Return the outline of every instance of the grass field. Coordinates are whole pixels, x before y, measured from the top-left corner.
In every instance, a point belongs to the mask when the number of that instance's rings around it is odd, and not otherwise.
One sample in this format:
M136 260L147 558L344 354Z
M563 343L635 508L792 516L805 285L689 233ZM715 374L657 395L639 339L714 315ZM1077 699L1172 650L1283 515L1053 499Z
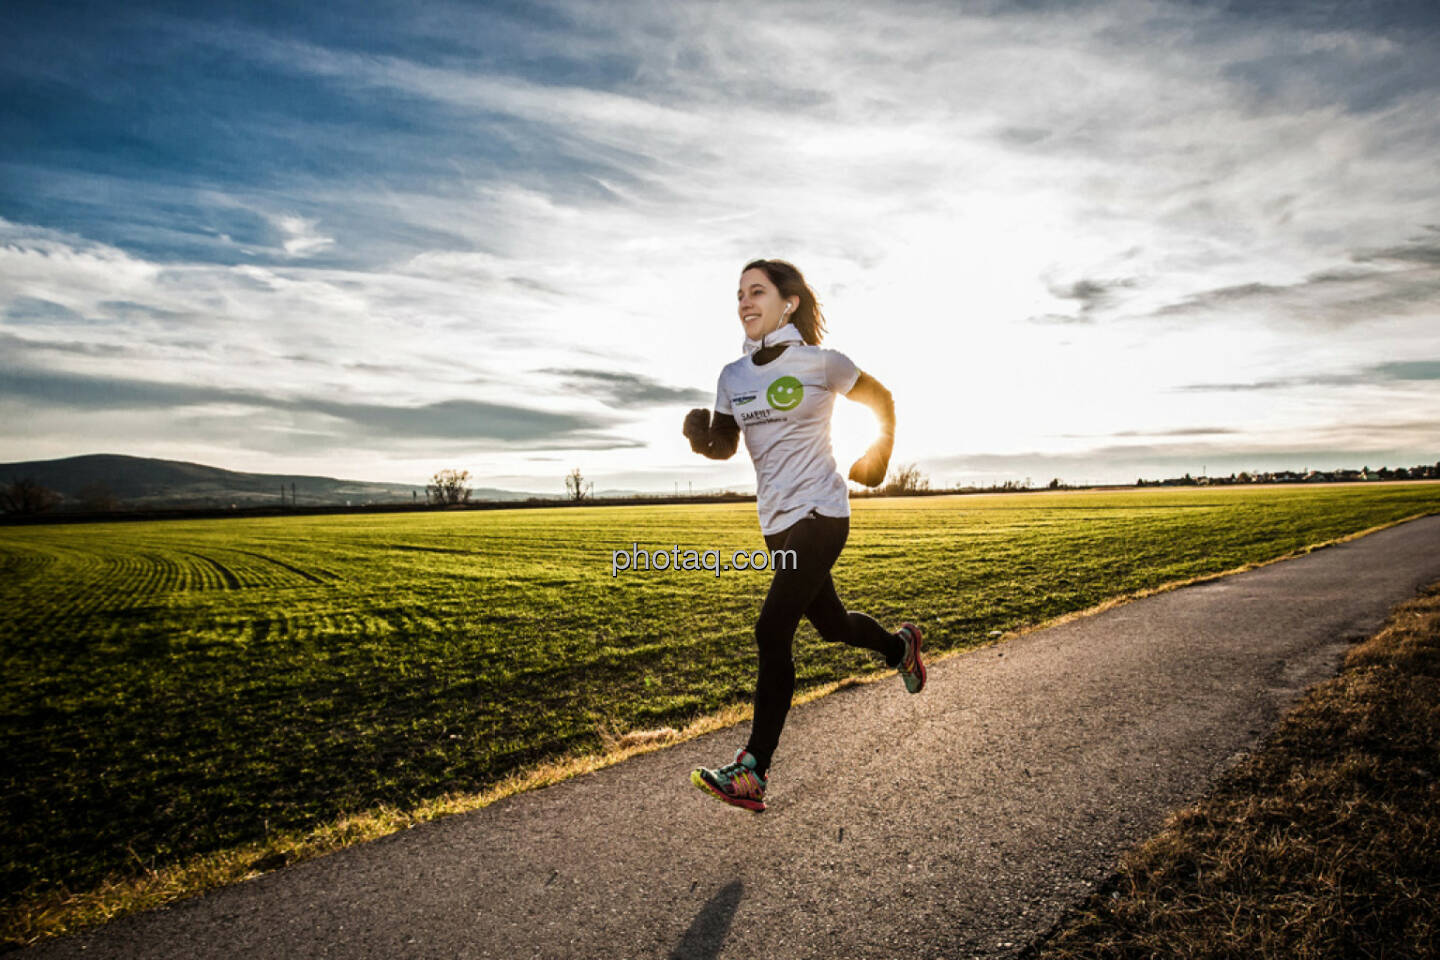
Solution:
M407 808L450 791L480 791L525 764L600 749L603 731L675 725L749 698L754 674L752 622L769 580L765 573L650 572L611 577L611 549L749 549L761 546L752 503L0 527L0 656L3 841L0 909L12 913L39 897L145 871L384 805ZM935 651L983 644L992 631L1020 628L1124 594L1256 562L1411 515L1440 512L1440 483L1209 491L1198 489L856 501L850 543L834 571L843 600L890 623L916 618ZM877 668L862 652L822 645L805 624L796 649L800 685L805 689Z

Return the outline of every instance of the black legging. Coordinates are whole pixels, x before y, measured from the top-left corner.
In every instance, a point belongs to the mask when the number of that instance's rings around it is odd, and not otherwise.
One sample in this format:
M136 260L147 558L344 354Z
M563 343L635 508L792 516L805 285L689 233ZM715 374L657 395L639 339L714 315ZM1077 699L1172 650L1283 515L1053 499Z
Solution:
M793 636L802 616L808 618L824 640L869 649L883 655L890 666L897 666L903 655L903 643L897 634L886 631L875 619L863 613L846 611L836 592L830 572L848 537L849 519L825 517L813 512L784 530L764 537L769 550L795 550L795 563L783 570L777 562L774 576L754 631L760 656L751 734L747 750L757 759L757 772L764 776L776 748L791 702L796 683L792 649Z

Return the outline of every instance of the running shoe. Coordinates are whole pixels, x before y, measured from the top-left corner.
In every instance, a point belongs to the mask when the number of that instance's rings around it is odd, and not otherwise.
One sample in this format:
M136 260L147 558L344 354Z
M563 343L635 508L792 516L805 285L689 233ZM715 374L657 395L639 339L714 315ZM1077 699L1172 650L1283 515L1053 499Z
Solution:
M926 680L926 671L921 655L923 643L921 629L909 622L904 622L898 632L904 644L904 653L897 670L903 678L907 691L911 694L919 693L924 687Z
M691 780L696 787L723 802L757 812L765 811L764 795L766 780L755 772L757 762L755 757L742 748L737 752L735 761L716 769L700 767L692 771Z

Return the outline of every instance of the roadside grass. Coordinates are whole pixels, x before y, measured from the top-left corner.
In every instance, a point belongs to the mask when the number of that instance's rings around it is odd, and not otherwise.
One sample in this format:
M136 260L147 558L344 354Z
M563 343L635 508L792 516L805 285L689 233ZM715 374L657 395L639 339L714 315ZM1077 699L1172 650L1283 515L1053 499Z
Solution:
M1396 610L1383 630L1349 652L1340 675L1313 688L1256 753L1230 770L1203 801L1171 815L1164 830L1125 856L1115 877L1024 956L1031 960L1075 960L1079 958L1336 958L1415 958L1440 956L1440 633L1440 583Z
M0 746L10 763L0 773L0 940L21 945L185 896L603 765L674 740L634 734L668 727L684 738L745 720L753 681L753 621L769 574L656 572L610 577L610 550L630 547L748 549L760 546L751 504L197 521L0 529ZM889 623L918 618L935 653L963 650L1115 598L1252 565L1412 516L1440 511L1440 484L1389 484L1370 487L1171 490L857 501L850 543L835 571L843 600ZM796 642L801 693L807 698L884 672L859 652L825 646L805 624Z

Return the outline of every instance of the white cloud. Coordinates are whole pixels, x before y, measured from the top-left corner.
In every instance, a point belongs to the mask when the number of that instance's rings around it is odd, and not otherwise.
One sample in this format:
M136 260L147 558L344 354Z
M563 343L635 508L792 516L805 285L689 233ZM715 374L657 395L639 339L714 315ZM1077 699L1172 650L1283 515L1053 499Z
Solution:
M1002 7L971 14L951 4L666 5L559 4L570 26L529 38L532 53L628 65L603 84L529 78L458 58L421 62L255 33L208 38L259 63L365 99L386 92L442 113L448 125L498 129L538 159L533 168L506 168L457 152L451 179L381 187L367 180L224 200L268 214L285 256L261 266L156 263L75 237L35 231L0 250L0 296L49 300L94 320L94 342L155 344L142 372L428 402L456 396L593 412L596 400L566 394L537 369L608 369L707 392L740 340L730 303L737 267L754 255L787 256L805 269L826 303L834 344L891 385L900 411L900 459L1085 451L1061 436L1218 424L1270 445L1338 421L1407 418L1434 396L1389 382L1359 388L1338 400L1317 386L1271 397L1198 395L1181 386L1307 374L1440 353L1430 301L1391 294L1433 286L1433 264L1392 264L1328 284L1313 279L1356 267L1362 251L1399 246L1433 214L1440 135L1434 90L1416 87L1376 110L1352 110L1342 77L1416 53L1360 30L1309 30L1274 21L1232 25L1218 12L1187 4L1120 2L1055 13ZM688 465L672 410L634 411L628 435L648 448L584 453L588 474L643 477ZM344 223L357 238L446 236L376 265L313 267L305 259L352 252ZM500 451L470 469L481 477L549 470ZM1298 51L1321 60L1304 82L1266 69ZM853 447L871 426L848 410L837 429ZM101 372L113 359L71 355L66 369ZM371 147L375 161L398 153L382 130ZM119 316L112 302L143 303L153 314ZM747 464L703 467L744 479ZM1044 314L1087 323L1027 324Z
M318 221L291 215L281 215L273 218L274 225L284 234L283 247L286 254L292 257L306 257L322 251L334 245L334 238L322 235L317 232Z

